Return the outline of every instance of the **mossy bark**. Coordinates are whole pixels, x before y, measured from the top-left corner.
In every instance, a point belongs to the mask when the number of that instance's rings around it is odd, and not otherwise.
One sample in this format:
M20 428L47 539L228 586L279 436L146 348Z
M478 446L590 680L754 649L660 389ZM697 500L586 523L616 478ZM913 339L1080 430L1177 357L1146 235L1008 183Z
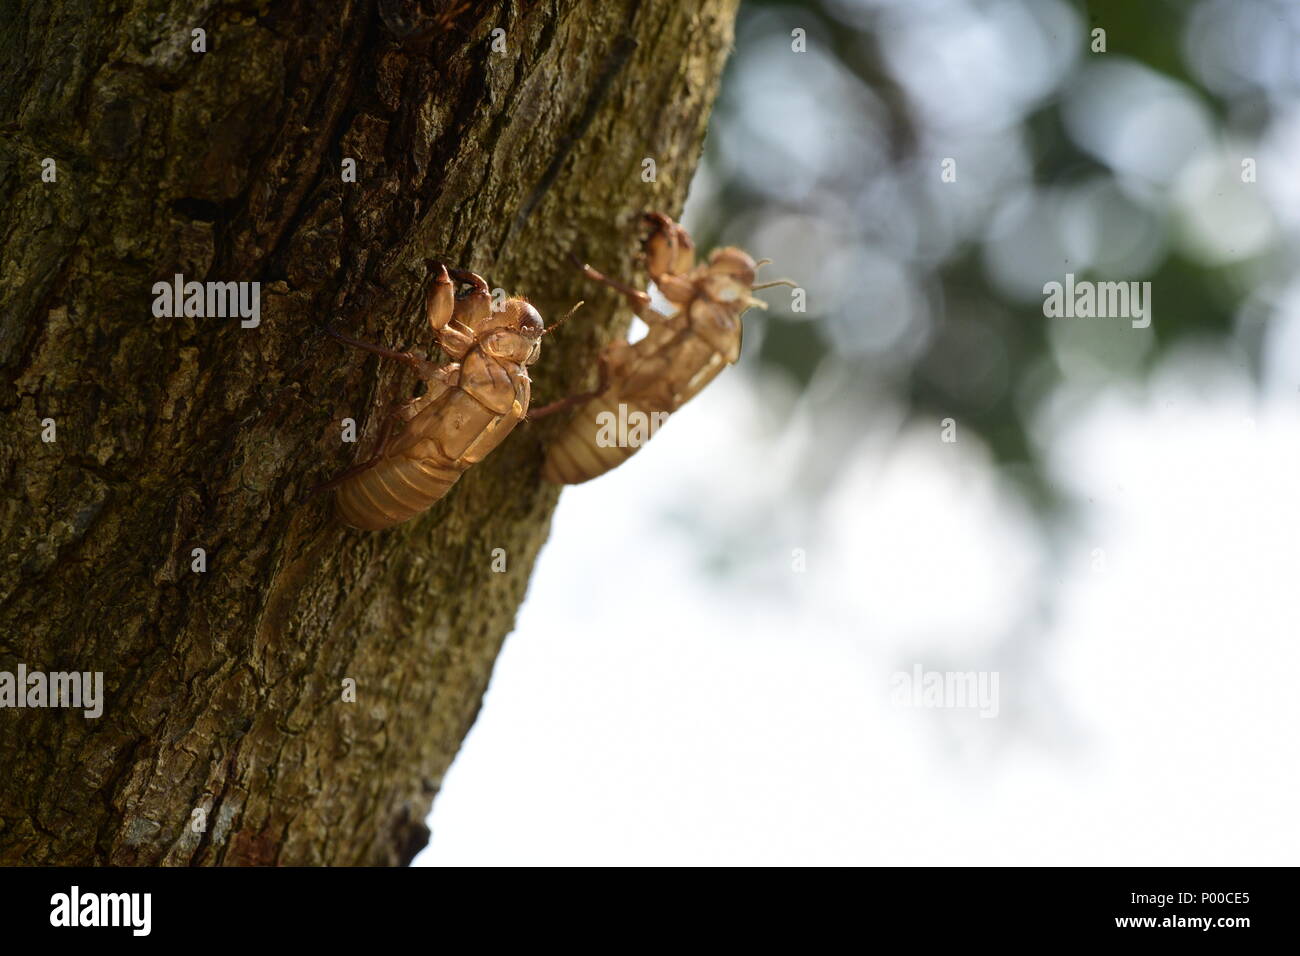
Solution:
M546 533L558 491L538 480L548 425L524 425L425 515L386 533L357 533L336 521L330 499L307 491L365 454L384 405L414 393L412 373L340 346L320 331L327 321L368 341L432 349L420 312L425 257L439 258L531 299L550 322L581 297L589 304L556 335L533 370L535 400L548 401L593 382L596 350L619 330L615 298L584 283L567 258L572 253L631 274L639 211L678 212L701 147L738 0L559 0L503 4L408 2L238 3L132 0L108 6L72 0L21 6L5 0L0 37L0 470L6 490L0 520L0 670L103 671L106 703L98 720L67 709L0 709L0 864L398 864L427 841L423 820L476 711ZM153 316L153 286L178 272L187 279L261 282L261 325L243 329L238 319ZM341 442L341 419L364 425L358 445ZM496 548L505 549L507 572L491 570ZM192 570L194 548L205 550L206 572ZM55 182L42 181L43 159L54 159ZM355 184L340 175L347 158L356 160ZM193 52L194 29L203 29L207 52ZM643 180L644 159L655 160L656 181ZM55 441L42 441L43 420L54 420ZM344 680L356 681L356 702L344 701Z

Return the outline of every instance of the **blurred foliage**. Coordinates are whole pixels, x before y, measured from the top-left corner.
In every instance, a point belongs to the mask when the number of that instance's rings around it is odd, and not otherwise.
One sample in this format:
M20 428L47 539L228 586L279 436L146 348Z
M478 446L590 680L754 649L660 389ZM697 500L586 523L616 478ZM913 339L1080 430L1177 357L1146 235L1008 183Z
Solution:
M1046 397L1065 385L1095 390L1145 371L1184 339L1234 336L1235 317L1249 296L1288 281L1295 262L1297 216L1264 181L1284 166L1278 143L1295 142L1300 4L1269 0L1115 0L1070 3L1060 0L816 0L796 4L747 0L737 26L737 40L686 219L701 247L734 243L776 261L764 276L789 275L808 291L807 313L791 313L782 290L765 293L773 308L747 314L746 365L758 375L784 377L805 394L820 375L851 384L821 397L824 414L871 419L864 396L883 390L914 416L934 422L950 417L979 435L1044 516L1060 506L1033 436L1033 419ZM1152 282L1153 327L1137 331L1122 319L1047 319L1041 287L1069 272L1081 279ZM1258 159L1260 183L1241 184L1240 162L1246 156ZM942 182L941 162L956 159L957 182ZM1256 363L1261 335L1241 342ZM1097 27L1105 31L1106 52L1091 49ZM793 50L802 29L807 51Z

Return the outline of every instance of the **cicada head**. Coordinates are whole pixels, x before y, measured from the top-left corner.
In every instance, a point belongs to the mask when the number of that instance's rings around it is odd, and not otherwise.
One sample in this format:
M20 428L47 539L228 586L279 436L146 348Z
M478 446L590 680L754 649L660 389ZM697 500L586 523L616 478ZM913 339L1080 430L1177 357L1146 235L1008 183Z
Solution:
M710 255L708 263L697 280L702 292L708 297L721 305L738 304L741 312L753 302L750 295L755 281L756 263L749 254L736 247L725 247L716 250Z
M726 278L744 287L746 291L753 285L758 264L748 253L736 247L723 247L713 251L709 256L708 274L719 279Z
M692 273L696 294L689 306L692 328L730 362L735 362L739 357L742 329L740 315L751 305L764 305L751 296L757 264L745 251L732 247L726 247L714 251L706 264Z
M543 320L535 308L523 298L509 298L478 324L478 340L487 353L501 360L528 365L532 364L540 357L541 339L544 329Z

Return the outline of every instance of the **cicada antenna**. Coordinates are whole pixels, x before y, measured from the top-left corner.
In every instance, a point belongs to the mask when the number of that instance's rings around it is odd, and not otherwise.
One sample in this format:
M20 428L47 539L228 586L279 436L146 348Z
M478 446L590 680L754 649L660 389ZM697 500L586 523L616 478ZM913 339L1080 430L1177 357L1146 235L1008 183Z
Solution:
M785 285L792 288L799 288L791 279L783 278L765 282L751 286L751 290L759 290L772 287L779 285ZM769 258L764 258L757 261L754 266L755 270L766 265L770 265L774 261Z
M580 300L570 309L568 313L559 320L550 326L543 329L542 335L552 333L577 312L580 307L585 304L585 300Z

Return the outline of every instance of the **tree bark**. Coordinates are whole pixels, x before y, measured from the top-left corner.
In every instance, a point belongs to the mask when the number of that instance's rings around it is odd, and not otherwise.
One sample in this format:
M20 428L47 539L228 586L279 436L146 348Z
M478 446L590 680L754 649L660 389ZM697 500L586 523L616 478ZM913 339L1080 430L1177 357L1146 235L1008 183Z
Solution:
M622 330L614 297L585 283L567 258L573 253L631 278L640 211L678 212L698 157L739 0L545 0L512 4L392 0L278 4L128 0L114 6L55 0L5 13L0 35L0 378L0 467L6 490L0 518L0 670L103 672L103 716L56 708L0 710L0 864L399 864L427 842L424 820L446 770L474 718L502 640L511 629L559 492L538 479L549 423L522 426L425 515L384 533L350 531L311 487L365 457L384 406L415 392L411 372L341 346L321 333L326 322L367 341L433 350L421 310L425 257L481 272L491 285L527 295L551 323L581 297L589 302L545 347L533 374L537 404L593 384L597 349ZM245 329L238 318L155 318L153 285L178 273L195 280L261 282L261 325ZM356 445L341 441L341 419L365 425ZM342 181L344 159L356 159L356 183ZM654 159L657 181L643 182L644 159ZM194 29L205 30L206 52L193 52ZM194 548L205 549L206 571L193 571ZM43 420L54 419L55 441L42 441ZM47 156L58 179L41 181ZM508 570L491 570L498 547Z

